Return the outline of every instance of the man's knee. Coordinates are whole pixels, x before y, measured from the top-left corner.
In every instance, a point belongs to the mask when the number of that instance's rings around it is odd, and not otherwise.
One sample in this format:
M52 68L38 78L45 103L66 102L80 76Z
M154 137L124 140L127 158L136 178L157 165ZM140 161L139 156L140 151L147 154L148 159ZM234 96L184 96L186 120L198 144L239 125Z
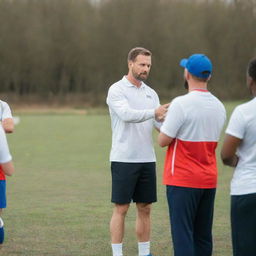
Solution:
M121 215L121 216L125 216L127 213L129 208L129 204L115 204L114 209L114 214Z
M137 205L138 214L146 215L150 215L151 209L151 204L141 203L137 203L136 207Z

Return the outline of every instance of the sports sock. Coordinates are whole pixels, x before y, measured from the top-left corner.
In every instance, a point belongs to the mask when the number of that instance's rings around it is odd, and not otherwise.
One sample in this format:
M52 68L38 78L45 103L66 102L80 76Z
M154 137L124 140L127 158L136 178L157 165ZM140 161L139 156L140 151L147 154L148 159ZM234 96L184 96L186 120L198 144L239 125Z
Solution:
M0 217L0 243L1 245L4 241L4 224L2 219Z
M122 243L118 243L120 244L112 244L112 250L113 256L123 256L122 247Z
M146 242L138 242L138 244L139 256L146 256L150 254L150 241Z

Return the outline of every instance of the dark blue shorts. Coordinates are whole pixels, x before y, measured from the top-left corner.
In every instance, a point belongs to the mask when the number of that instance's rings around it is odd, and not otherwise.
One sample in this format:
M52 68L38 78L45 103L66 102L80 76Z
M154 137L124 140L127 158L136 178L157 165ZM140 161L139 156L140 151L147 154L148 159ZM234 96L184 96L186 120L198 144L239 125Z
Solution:
M2 208L6 208L6 181L4 180L0 180L0 209Z
M240 195L231 195L231 226L232 234L233 256L255 256L256 254L256 206L256 193Z
M156 188L156 166L155 162L141 163L133 163L115 162L111 162L112 182L112 202L118 204L127 204L132 201L138 203L152 203L157 201Z

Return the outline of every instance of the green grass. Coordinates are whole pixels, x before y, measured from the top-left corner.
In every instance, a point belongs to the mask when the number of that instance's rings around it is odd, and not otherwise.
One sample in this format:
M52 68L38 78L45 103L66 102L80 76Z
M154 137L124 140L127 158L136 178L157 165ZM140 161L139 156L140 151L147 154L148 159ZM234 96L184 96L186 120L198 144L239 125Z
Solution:
M112 210L110 199L111 186L109 162L108 160L111 141L111 132L109 116L102 114L93 113L89 115L61 114L19 114L21 121L14 134L8 135L8 138L16 169L15 175L8 179L8 206L3 215L6 231L6 242L0 254L4 256L13 256L17 255L28 256L41 256L45 255L58 256L104 256L111 255L108 226ZM229 184L232 173L232 169L225 167L219 161L219 185L216 200L214 223L214 256L231 256L231 251L229 211ZM162 174L165 151L156 145L156 150L158 161L158 203L154 204L152 215L152 252L156 255L172 255L169 226L169 220L165 194L165 188L162 184ZM132 205L127 216L124 249L125 255L137 255L137 246L134 232L135 210L134 205ZM229 113L237 103L227 103L227 108Z

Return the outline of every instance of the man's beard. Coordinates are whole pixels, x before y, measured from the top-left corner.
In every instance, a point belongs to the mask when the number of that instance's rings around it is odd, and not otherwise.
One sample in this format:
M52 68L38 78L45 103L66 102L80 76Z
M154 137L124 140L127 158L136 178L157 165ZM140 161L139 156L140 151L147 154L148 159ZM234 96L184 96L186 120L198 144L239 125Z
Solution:
M184 87L187 91L188 89L188 83L186 79L184 82Z
M134 78L140 81L144 81L143 82L147 80L148 76L148 73L144 72L145 73L140 73L138 74L132 71Z

